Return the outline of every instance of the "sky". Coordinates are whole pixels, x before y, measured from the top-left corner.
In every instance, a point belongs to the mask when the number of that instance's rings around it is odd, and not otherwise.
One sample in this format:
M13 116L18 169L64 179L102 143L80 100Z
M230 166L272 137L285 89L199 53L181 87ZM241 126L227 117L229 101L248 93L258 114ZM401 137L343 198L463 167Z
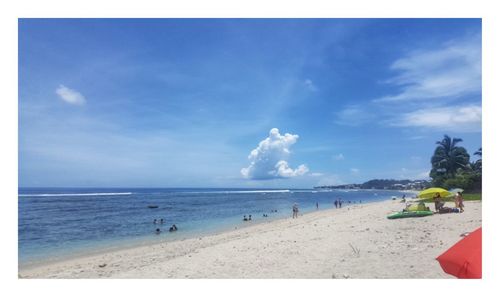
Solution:
M463 139L461 143L475 160L474 152L482 146L481 19L19 19L19 174L19 187L232 187L307 188L315 186L363 182L375 178L426 179L431 168L430 159L438 141L445 135Z

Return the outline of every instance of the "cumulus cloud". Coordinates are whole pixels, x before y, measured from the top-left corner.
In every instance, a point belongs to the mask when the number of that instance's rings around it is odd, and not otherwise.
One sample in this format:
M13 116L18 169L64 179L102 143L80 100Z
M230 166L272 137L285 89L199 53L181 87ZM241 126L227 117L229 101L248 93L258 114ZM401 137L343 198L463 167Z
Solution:
M248 158L251 162L249 166L241 169L242 176L249 179L265 179L288 178L303 175L309 171L306 165L303 164L294 169L290 167L287 161L290 155L290 147L297 142L299 136L286 133L282 136L277 128L270 129L269 135L266 139L262 140L256 148L252 150Z
M416 50L393 62L390 69L399 73L385 82L400 87L400 92L396 94L382 97L375 100L376 102L412 101L426 100L449 97L454 98L473 93L481 93L481 41L480 36L464 40L448 42L439 48L423 50Z
M83 105L87 102L85 98L82 94L75 90L69 88L63 85L60 85L56 90L56 94L64 101L70 104L77 105Z
M482 108L478 105L466 105L464 106L459 106L435 108L426 108L403 114L392 122L391 125L396 126L408 126L439 129L446 131L461 132L481 132L482 114Z

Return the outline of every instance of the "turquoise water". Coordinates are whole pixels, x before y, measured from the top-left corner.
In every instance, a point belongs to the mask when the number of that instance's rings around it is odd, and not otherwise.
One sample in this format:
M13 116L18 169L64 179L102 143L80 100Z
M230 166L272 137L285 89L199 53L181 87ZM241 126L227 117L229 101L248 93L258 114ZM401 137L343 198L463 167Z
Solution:
M19 188L18 204L19 264L27 264L43 260L65 257L97 250L157 241L172 240L200 236L247 225L242 219L244 215L252 215L252 223L256 223L291 216L292 205L297 202L301 213L315 211L317 202L320 209L332 208L336 199L342 199L345 206L356 203L366 203L388 199L394 196L400 197L405 193L398 191L352 190L320 191L305 189L141 189L115 188L111 189L99 188ZM176 224L178 231L168 232L169 226ZM154 219L163 219L164 224L153 224ZM161 230L160 234L155 233L157 228ZM154 205L158 208L148 208Z

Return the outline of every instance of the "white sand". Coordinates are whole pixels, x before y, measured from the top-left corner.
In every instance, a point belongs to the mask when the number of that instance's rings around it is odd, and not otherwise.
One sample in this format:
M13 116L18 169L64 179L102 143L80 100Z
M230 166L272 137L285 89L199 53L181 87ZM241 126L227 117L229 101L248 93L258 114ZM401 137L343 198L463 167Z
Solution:
M386 201L362 205L346 205L341 209L331 209L302 215L297 219L289 218L255 225L221 234L120 250L28 268L20 269L19 276L23 278L453 278L443 272L435 258L459 240L462 233L472 231L481 226L481 201L465 202L465 213L440 214L426 217L389 220L385 216L404 207L399 201ZM358 255L353 249L359 249ZM448 201L447 206L453 206Z

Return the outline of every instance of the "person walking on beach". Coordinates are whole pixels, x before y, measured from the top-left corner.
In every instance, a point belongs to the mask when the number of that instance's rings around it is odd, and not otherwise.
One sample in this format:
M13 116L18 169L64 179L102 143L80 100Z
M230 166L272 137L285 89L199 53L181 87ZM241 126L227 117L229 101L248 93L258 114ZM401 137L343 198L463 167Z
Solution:
M339 207L340 209L342 205L342 201L340 198L339 200Z

